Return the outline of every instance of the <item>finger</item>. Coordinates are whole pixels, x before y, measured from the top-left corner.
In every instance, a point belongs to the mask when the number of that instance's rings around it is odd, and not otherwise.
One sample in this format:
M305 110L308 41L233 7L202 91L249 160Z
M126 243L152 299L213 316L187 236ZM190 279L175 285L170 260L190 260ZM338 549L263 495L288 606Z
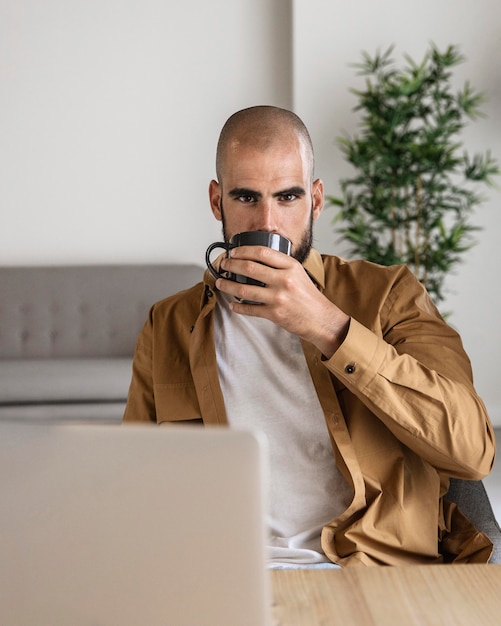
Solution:
M263 246L242 246L237 248L233 248L230 252L230 259L247 259L272 267L279 269L288 267L292 258L282 252Z
M256 280L262 283L267 284L272 277L273 273L277 271L277 269L252 260L246 259L230 259L226 258L221 263L221 267L224 271Z
M218 279L216 282L217 289L241 301L245 301L248 303L253 303L266 304L268 300L267 291L264 287L240 283L226 279Z
M235 313L241 315L265 318L267 318L266 307L262 305L262 303L257 302L252 304L248 302L243 302L235 301L229 304L231 310Z

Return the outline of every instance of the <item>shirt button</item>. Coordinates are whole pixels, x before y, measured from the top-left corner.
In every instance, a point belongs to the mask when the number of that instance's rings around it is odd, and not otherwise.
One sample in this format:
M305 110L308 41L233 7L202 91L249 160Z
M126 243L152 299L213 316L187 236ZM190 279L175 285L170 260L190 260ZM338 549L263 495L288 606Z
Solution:
M354 373L356 369L356 365L354 364L347 364L345 368L345 372L348 374L352 374Z

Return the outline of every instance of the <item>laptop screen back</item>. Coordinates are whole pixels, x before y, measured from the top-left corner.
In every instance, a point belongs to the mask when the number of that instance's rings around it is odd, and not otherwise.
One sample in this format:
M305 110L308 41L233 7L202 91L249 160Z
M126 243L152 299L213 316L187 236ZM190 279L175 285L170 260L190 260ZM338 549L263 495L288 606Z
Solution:
M0 423L0 471L2 478L0 509L0 623L26 626L168 625L177 626L255 626L267 623L269 606L266 569L263 492L263 454L261 442L250 432L213 428L133 426L44 425Z

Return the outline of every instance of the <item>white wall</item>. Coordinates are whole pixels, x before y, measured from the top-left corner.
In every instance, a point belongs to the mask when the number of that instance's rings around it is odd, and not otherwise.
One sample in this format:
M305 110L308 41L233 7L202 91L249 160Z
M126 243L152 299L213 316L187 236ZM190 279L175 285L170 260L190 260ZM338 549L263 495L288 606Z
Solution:
M289 0L221 0L185 2L149 0L0 0L0 264L50 264L107 262L200 261L207 245L220 235L220 227L210 212L207 193L208 182L214 175L214 152L218 133L226 118L238 108L263 102L291 106L290 29Z
M338 180L349 172L334 141L343 130L353 131L356 123L349 87L357 85L350 63L358 61L362 48L370 52L395 42L397 55L405 51L420 59L430 39L441 46L458 42L469 61L458 69L458 83L467 78L489 95L488 119L474 125L466 139L471 150L490 148L501 159L501 79L499 67L501 7L496 0L380 0L356 0L342 4L328 0L200 0L187 3L143 0L0 0L0 265L185 261L201 262L207 244L220 236L220 226L211 216L207 198L207 184L214 175L214 149L220 127L234 110L260 102L294 107L309 125L317 150L318 173L325 181L328 194L338 193ZM501 426L501 387L498 383L501 334L498 322L500 245L496 242L501 220L498 216L499 191L492 192L489 202L478 213L477 222L484 226L479 243L450 285L454 292L446 303L471 355L478 387L495 421ZM316 228L316 245L321 251L345 254L330 225L334 210L327 207ZM291 3L294 10L294 26L291 38Z
M351 110L356 100L348 89L362 85L349 63L360 62L360 53L363 49L372 54L378 49L384 50L391 44L395 44L395 59L401 62L403 52L408 53L417 61L422 58L431 40L441 48L457 43L468 60L455 71L458 89L469 78L475 88L486 93L490 102L483 108L489 117L470 126L465 134L465 146L470 152L490 150L501 162L501 4L495 0L380 0L355 0L341 5L330 0L294 0L294 107L308 125L316 146L317 172L324 180L329 195L339 194L339 179L352 173L335 143L335 139L345 131L352 133L356 130L357 116ZM479 245L467 254L466 260L448 284L451 291L443 309L453 312L450 321L460 332L472 361L477 389L482 396L496 425L501 426L501 325L499 321L501 302L499 269L501 265L501 247L499 243L501 216L499 209L501 195L499 188L488 192L488 202L479 209L473 221L484 228L477 236ZM323 250L344 255L347 249L338 243L330 222L335 213L335 208L326 208L317 229L317 246Z

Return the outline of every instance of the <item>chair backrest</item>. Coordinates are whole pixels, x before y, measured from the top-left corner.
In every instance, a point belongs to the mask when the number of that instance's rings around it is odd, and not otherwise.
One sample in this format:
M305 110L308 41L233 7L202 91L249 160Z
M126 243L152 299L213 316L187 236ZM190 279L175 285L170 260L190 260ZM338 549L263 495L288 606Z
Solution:
M494 545L494 550L491 558L490 563L501 563L501 530L494 514L489 498L482 481L472 481L451 478L450 483L450 487L446 497L449 500L457 504L463 513L467 516L477 529L483 532L490 538Z

